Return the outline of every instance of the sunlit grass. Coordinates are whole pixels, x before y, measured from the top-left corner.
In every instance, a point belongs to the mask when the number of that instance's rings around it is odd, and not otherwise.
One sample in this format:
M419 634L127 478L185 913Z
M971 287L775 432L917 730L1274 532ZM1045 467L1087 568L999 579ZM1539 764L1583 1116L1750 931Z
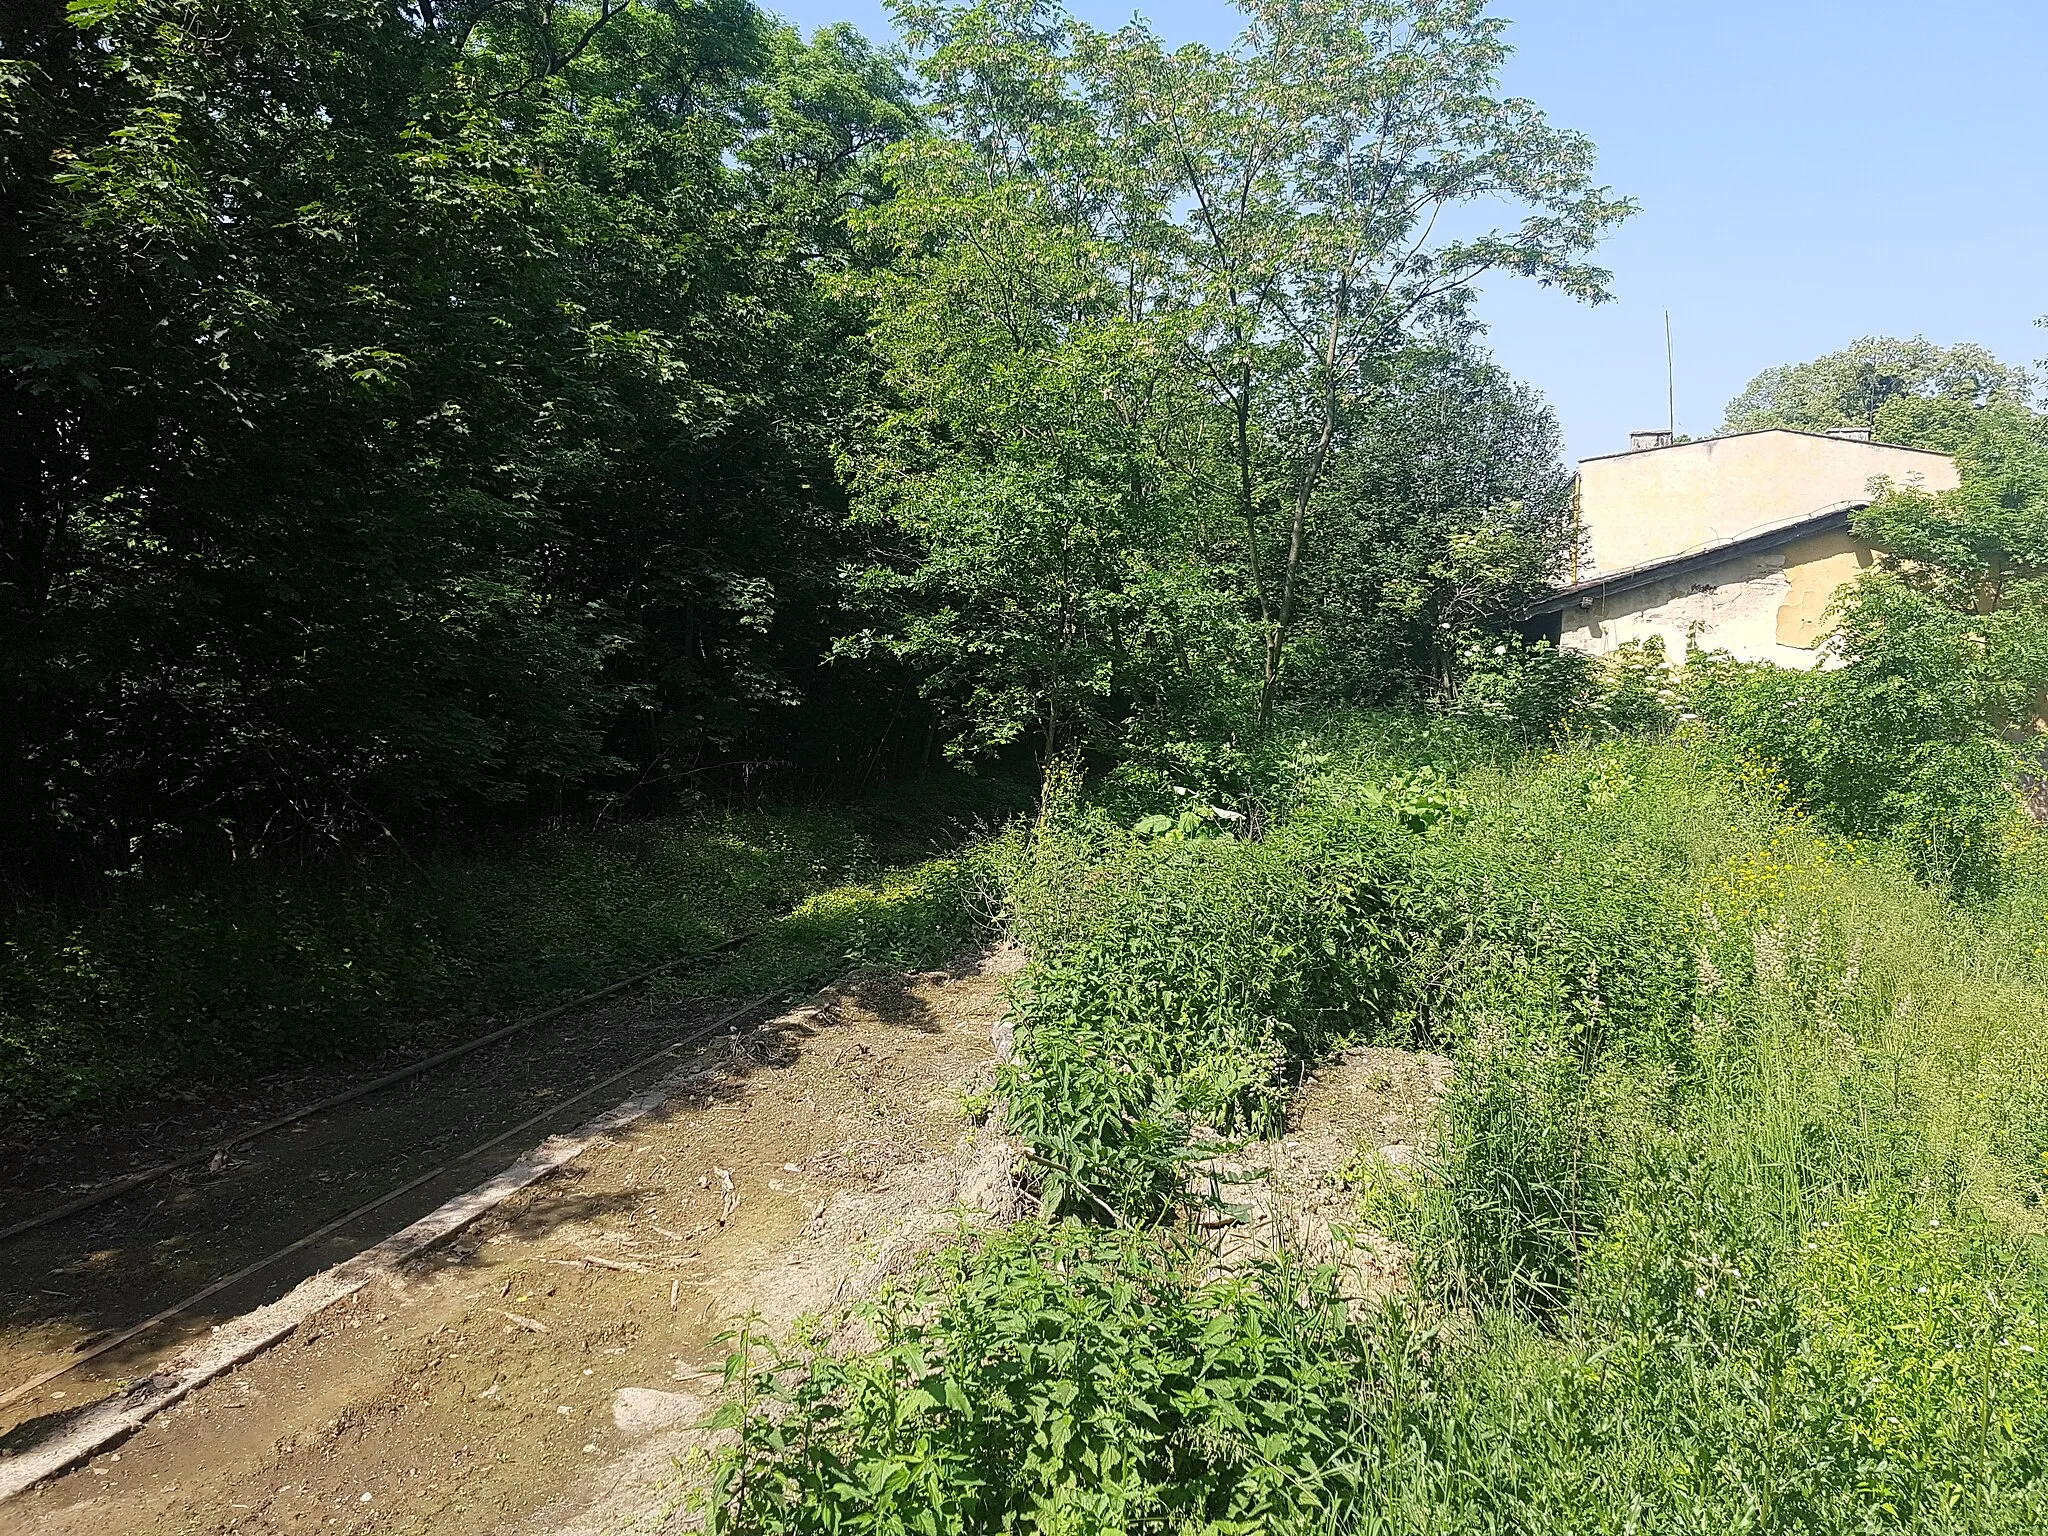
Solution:
M1061 1223L1024 1229L987 1260L970 1245L879 1313L884 1353L850 1362L786 1356L757 1385L781 1400L726 1469L718 1522L743 1530L885 1529L943 1507L942 1528L1577 1532L2019 1532L2048 1526L2048 1249L2041 1238L2048 1148L2048 1005L2036 959L2048 882L2016 866L1998 903L1967 908L1915 881L1911 850L1829 836L1701 738L1579 743L1510 763L1446 751L1456 795L1432 789L1426 816L1402 804L1426 730L1350 722L1293 746L1285 811L1260 843L1151 844L1078 800L993 855L1034 953L1020 992L1023 1063L1006 1082L1012 1132L1030 1140ZM1331 1277L1276 1268L1211 1286L1181 1245L1197 1214L1178 1162L1218 1133L1271 1131L1304 1067L1347 1037L1437 1045L1459 1065L1418 1178L1355 1160L1361 1214L1414 1246L1414 1288L1352 1325L1330 1326ZM1244 1341L1275 1332L1275 1306L1301 1313L1284 1378ZM1084 1353L1041 1352L1045 1332L1086 1319ZM1157 1237L1099 1234L1111 1214ZM1178 1458L1176 1435L1204 1447L1199 1471Z

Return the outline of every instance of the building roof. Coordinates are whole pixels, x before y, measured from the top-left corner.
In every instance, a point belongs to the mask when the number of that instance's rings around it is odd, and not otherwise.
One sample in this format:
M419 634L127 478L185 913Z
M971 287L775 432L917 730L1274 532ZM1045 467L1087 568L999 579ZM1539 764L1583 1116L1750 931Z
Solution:
M1868 501L1844 502L1750 531L1745 534L1558 588L1523 611L1524 618L1563 610L1584 598L1601 598L1672 578L1733 555L1761 552L1816 533L1847 527L1851 514L1868 506Z
M1776 433L1895 452L1924 454L1932 458L1947 458L1951 456L1936 451L1895 444L1875 442L1865 439L1839 437L1828 433L1786 428L1761 428L1743 432L1718 434L1647 448L1623 450L1608 454L1587 456L1578 461L1582 463L1613 459L1631 459L1740 438Z

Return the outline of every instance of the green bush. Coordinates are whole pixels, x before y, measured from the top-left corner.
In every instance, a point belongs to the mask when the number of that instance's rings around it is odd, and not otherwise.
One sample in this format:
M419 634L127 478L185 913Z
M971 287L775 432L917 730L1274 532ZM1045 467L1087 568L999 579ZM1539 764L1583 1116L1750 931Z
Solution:
M1602 709L1606 725L1616 732L1633 735L1655 735L1668 731L1679 722L1678 682L1667 660L1663 637L1654 635L1642 640L1624 642L1603 659L1606 692Z
M1886 571L1865 576L1842 603L1842 625L1830 645L1845 665L1802 672L1719 657L1695 658L1684 679L1689 703L1737 751L1779 778L1788 802L1845 835L1889 837L1924 879L1966 897L1990 896L2007 876L2014 847L2028 827L2016 786L2028 759L1995 728L1997 687L1973 618L1927 600Z
M1348 1319L1327 1275L1266 1267L1230 1280L1205 1280L1202 1251L1129 1233L1031 1223L953 1248L865 1313L879 1347L863 1355L836 1354L822 1329L757 1359L744 1335L727 1369L740 1398L719 1422L739 1428L739 1444L718 1460L708 1510L711 1532L1302 1531L1321 1529L1319 1510L1356 1504L1367 1472L1357 1394L1381 1370L1368 1335Z
M1042 824L1027 858L1023 921L1035 947L1017 998L1019 1058L1002 1077L1012 1127L1033 1146L1048 1214L1070 1209L1141 1223L1160 1218L1180 1199L1183 1163L1203 1134L1268 1135L1280 1126L1290 1065L1319 1056L1338 1038L1403 1038L1413 1025L1402 982L1401 839L1381 821L1341 816L1293 823L1257 843L1230 837L1154 842L1127 834L1091 844L1085 830ZM1085 888L1076 907L1032 910L1028 893L1052 891L1070 900L1076 883ZM1077 881L1078 844L1095 849L1097 862Z
M1574 737L1663 734L1677 724L1679 713L1677 682L1668 664L1661 637L1626 642L1604 657L1560 648L1548 641L1527 642L1513 633L1475 638L1460 649L1453 685L1442 709L1445 716L1516 750L1543 746Z
M1690 888L1701 872L1754 835L1738 818L1770 811L1715 776L1684 750L1613 741L1572 748L1509 770L1486 770L1466 776L1471 819L1453 835L1416 841L1417 885L1427 893L1417 908L1414 963L1426 988L1425 1028L1433 1040L1460 1046L1490 1019L1532 1038L1562 1041L1587 1064L1610 1052L1657 1064L1682 1064L1688 1055L1697 977L1692 957L1701 919Z
M1455 684L1445 707L1449 717L1492 732L1515 746L1533 746L1598 726L1603 693L1600 666L1589 654L1560 648L1547 641L1526 642L1513 633L1473 639L1460 651Z
M1185 1162L1214 1137L1272 1135L1283 1119L1287 1088L1301 1067L1341 1040L1459 1043L1492 1018L1540 1029L1585 1068L1608 1049L1652 1062L1682 1062L1689 1048L1694 924L1673 893L1686 876L1683 855L1639 827L1644 805L1693 791L1670 773L1645 789L1629 771L1644 751L1620 746L1569 752L1543 773L1507 782L1480 772L1461 787L1433 769L1385 774L1355 760L1336 782L1321 782L1263 840L1139 838L1080 808L1071 785L1060 788L1031 838L1013 842L1005 855L1013 920L1033 951L1018 994L1020 1059L1004 1075L1012 1126L1031 1143L1049 1209L1149 1223L1180 1202Z

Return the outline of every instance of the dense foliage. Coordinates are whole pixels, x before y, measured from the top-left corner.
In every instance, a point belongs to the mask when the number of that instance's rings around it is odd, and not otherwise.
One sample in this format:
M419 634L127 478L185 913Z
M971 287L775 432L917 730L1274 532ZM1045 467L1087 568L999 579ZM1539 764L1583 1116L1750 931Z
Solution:
M742 0L534 0L516 5L375 0L27 0L0 20L0 523L0 842L18 875L138 870L663 794L725 763L838 760L858 775L952 750L1118 748L1271 713L1285 681L1327 699L1399 694L1442 666L1441 632L1502 611L1558 559L1562 478L1547 414L1478 355L1463 315L1479 275L1508 269L1598 300L1605 277L1584 256L1627 206L1592 185L1590 146L1496 89L1502 26L1475 0L1249 5L1241 47L1170 52L1141 24L1103 34L1026 0L900 7L916 73L841 27L806 42Z
M1529 595L1570 568L1571 486L1553 417L1532 392L1474 354L1467 342L1414 346L1389 366L1383 386L1361 413L1353 441L1335 462L1316 540L1304 560L1296 698L1326 704L1452 691L1462 671L1460 656L1476 634L1496 631Z
M875 334L893 396L854 467L861 517L901 533L914 563L872 569L867 589L897 610L857 642L910 660L926 675L961 750L1035 734L1047 760L1065 746L1127 746L1191 727L1214 734L1270 719L1286 688L1360 697L1392 692L1435 657L1417 626L1479 618L1539 584L1562 555L1560 475L1547 416L1472 353L1463 320L1479 277L1517 272L1597 303L1608 276L1585 257L1631 206L1592 183L1592 146L1498 89L1503 24L1475 0L1246 2L1247 33L1236 49L1168 49L1142 21L1107 34L1029 0L974 5L903 5L938 133L904 142L886 158L892 194L861 221L882 246ZM1362 559L1360 549L1397 521L1414 533ZM1294 660L1312 626L1323 645Z
M1876 411L1881 434L1954 454L1961 484L1937 495L1917 485L1891 485L1853 519L1854 531L1875 550L1875 566L1837 596L1825 668L1804 674L1710 658L1689 666L1686 687L1694 705L1780 780L1791 800L1846 834L1891 836L1910 848L1923 874L1961 894L1988 894L2006 873L2011 845L2025 830L2019 790L2041 772L2038 726L2048 694L2048 418L1996 389L1959 386L1948 393L1900 393Z
M79 853L128 868L145 841L198 835L233 852L696 761L809 688L832 630L843 504L831 470L832 424L863 391L857 315L817 281L850 263L843 214L870 192L874 151L914 127L905 80L846 30L804 43L744 3L397 7L374 0L104 0L67 7L52 1L11 8L0 34L0 442L9 461L0 507L0 834L14 853Z
M760 1532L1073 1530L2022 1532L2048 1516L2048 1267L2041 1248L2043 986L2039 863L2024 866L2025 899L1969 917L1915 884L1899 859L1815 834L1708 738L1577 747L1500 769L1481 736L1382 720L1326 723L1279 826L1264 843L1114 834L1114 819L1073 804L1013 853L1008 888L1035 952L1020 998L1020 1069L1008 1087L1050 1217L963 1241L866 1310L872 1351L825 1327L777 1345L743 1335L731 1363L730 1442L707 1493L713 1529ZM1360 1220L1411 1245L1412 1285L1397 1299L1359 1301L1332 1272L1276 1259L1221 1265L1203 1235L1212 1197L1186 1164L1277 1123L1317 1040L1310 1034L1448 1047L1458 1066L1419 1174L1359 1151ZM1399 897L1336 926L1300 921L1344 850ZM1163 1156L1182 1176L1144 1180L1159 1206L1112 1209ZM1098 1171L1063 1189L1053 1167L1082 1145ZM1444 764L1449 788L1418 795L1417 754ZM1149 1117L1179 1119L1148 1147L1127 1129ZM1109 1078L1126 1113L1101 1112Z
M2048 678L2048 438L2029 377L1975 349L1879 339L1761 377L1729 409L1730 428L1851 426L1958 456L1961 488L1882 487L1855 526L1882 559L1838 601L1827 669L1799 674L1633 645L1601 660L1496 632L1570 554L1569 494L1549 413L1478 347L1474 286L1501 272L1604 298L1591 250L1631 206L1594 183L1591 145L1500 90L1504 27L1481 0L1247 0L1237 45L1171 49L1142 21L1103 32L1036 0L899 0L902 59L835 28L806 41L741 0L26 0L0 28L0 844L24 887L70 868L135 876L115 893L14 895L0 965L0 1106L55 1111L401 1039L413 1024L555 997L745 927L763 938L690 984L744 993L857 961L918 964L1000 918L1029 951L996 1098L1038 1210L931 1257L863 1310L777 1342L740 1334L705 1514L722 1531L2027 1532L2048 1522L2048 1131L2042 853L2021 805ZM1361 1041L1447 1053L1451 1082L1415 1160L1361 1142L1344 1178L1401 1263L1393 1297L1363 1297L1285 1254L1228 1264L1209 1239L1229 1158L1287 1130L1293 1089L1337 1045ZM1028 751L1048 771L1037 814L955 860L853 813L745 813L532 834L510 852L413 849L416 829L659 799L720 764L809 755L858 777L940 747L964 760ZM390 855L308 873L267 855L376 833ZM163 882L171 854L233 856L229 875Z
M1739 432L1781 427L1817 433L1850 426L1870 429L1877 440L1910 446L1946 447L1925 441L1913 428L1910 415L1902 419L1891 408L1929 403L1952 407L2029 406L2036 396L2036 379L2028 370L2003 363L1984 348L1971 342L1945 347L1917 338L1865 337L1839 352L1809 362L1776 366L1761 373L1726 407L1723 432Z

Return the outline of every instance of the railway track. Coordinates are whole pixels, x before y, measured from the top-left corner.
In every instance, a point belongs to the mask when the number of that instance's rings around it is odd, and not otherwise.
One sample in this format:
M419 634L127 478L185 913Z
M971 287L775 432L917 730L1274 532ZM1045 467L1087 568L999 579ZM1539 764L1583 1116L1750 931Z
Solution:
M745 944L748 935L676 958L284 1113L272 1114L0 1227L0 1456L39 1440L82 1408L140 1378L217 1321L246 1311L467 1189L500 1157L587 1114L598 1094L630 1092L668 1071L675 1060L781 996L780 990L734 1005L636 1003L628 994L650 979Z

